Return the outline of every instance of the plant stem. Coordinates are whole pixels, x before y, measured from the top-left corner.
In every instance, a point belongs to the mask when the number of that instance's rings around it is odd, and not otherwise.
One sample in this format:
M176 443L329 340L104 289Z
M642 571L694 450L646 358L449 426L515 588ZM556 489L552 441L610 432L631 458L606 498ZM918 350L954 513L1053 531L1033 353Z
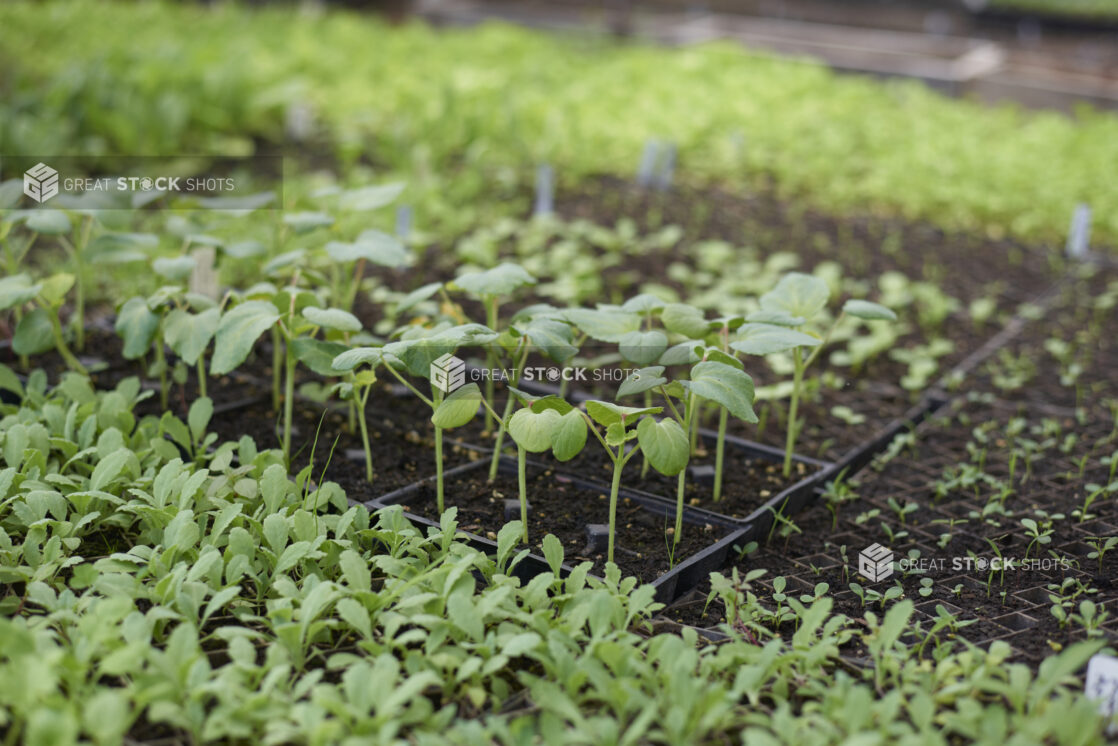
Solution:
M48 307L47 311L50 318L52 332L57 350L70 369L86 376L87 370L73 354L67 346L62 332L61 323L57 313L54 309Z
M373 474L371 450L365 415L365 407L370 390L371 392L372 385L366 387L364 391L360 396L354 398L360 401L360 416L358 421L360 429L366 460L366 477L369 482L373 482Z
M796 347L793 352L794 366L793 388L791 396L791 401L789 410L785 457L783 464L783 476L788 477L791 473L792 456L798 431L797 424L798 404L805 365L803 364L801 348Z
M681 539L682 534L685 485L686 468L678 474L675 525L673 539L673 546L677 546Z
M285 389L283 405L284 409L284 423L283 446L285 459L290 467L291 436L293 415L294 381L296 362L293 346L289 339L285 345L286 364L285 369Z
M445 509L443 467L443 429L436 426L434 429L437 491L437 508L440 518ZM435 390L433 393L432 411L437 410L443 399L442 391Z
M92 218L86 218L76 251L74 252L76 264L76 297L74 315L74 320L76 324L76 349L80 352L84 351L85 334L84 329L85 281L85 273L84 252L88 244L93 222Z
M716 451L715 473L713 491L713 500L716 502L720 501L721 497L726 430L728 421L728 411L725 407L721 407L720 412Z
M161 407L165 412L168 407L168 402L169 388L167 378L167 365L162 335L156 338L155 347L156 366L159 372Z
M526 545L529 543L528 528L528 514L526 492L526 450L522 447L518 447L518 481L521 518L523 525L523 540Z
M198 389L201 397L207 396L207 376L205 366L205 354L204 351L198 356L197 367Z
M625 447L619 445L619 453L614 459L614 467L609 504L609 525L607 558L607 562L614 562L614 549L616 526L616 513L618 496L623 466L624 462L621 453Z
M496 296L485 298L487 326L496 332L498 323L498 300ZM493 401L495 386L492 375L487 375L485 396L489 401ZM496 367L496 355L493 350L492 343L487 348L487 360L492 372ZM491 429L494 422L492 415L486 411L486 430ZM499 444L495 450L495 454L499 459Z
M273 411L278 411L280 404L281 375L282 361L282 339L281 334L277 326L273 326L271 330L273 347L272 372L273 370Z
M493 454L491 461L488 481L493 482L497 476L499 461L508 423L514 403L514 399L510 391L503 414L498 422L498 430L495 440ZM513 386L518 385L520 376L519 371L522 370L528 353L526 344L514 372ZM487 406L486 413L488 419L493 416ZM492 402L492 393L487 400ZM489 382L492 383L492 377L488 377Z

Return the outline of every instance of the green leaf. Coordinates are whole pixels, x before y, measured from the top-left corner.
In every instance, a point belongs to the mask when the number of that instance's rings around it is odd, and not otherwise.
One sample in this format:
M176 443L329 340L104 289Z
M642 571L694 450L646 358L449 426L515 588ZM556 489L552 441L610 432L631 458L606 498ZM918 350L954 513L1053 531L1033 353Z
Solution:
M400 240L386 233L371 229L364 231L353 243L330 242L325 246L328 256L336 262L348 263L363 259L378 265L395 268L408 266L412 261L412 255Z
M637 314L599 309L570 309L563 312L562 316L589 337L598 341L615 344L619 343L625 335L640 328L641 319Z
M698 362L702 359L701 351L703 347L701 343L694 340L687 340L687 341L674 345L666 350L660 357L659 364L663 366L671 366L688 364L692 364Z
M715 324L707 321L700 310L692 306L679 303L673 303L665 306L661 316L661 320L667 330L682 335L691 339L703 339L712 329Z
M405 184L401 182L388 183L390 184L368 186L343 192L340 196L338 203L340 207L347 210L366 211L377 209L386 206L396 200L405 188Z
M552 447L554 435L560 425L562 417L555 409L546 409L536 412L529 408L521 408L515 412L510 419L508 426L509 434L517 444L528 452L537 453L544 452Z
M678 475L686 466L689 460L690 448L687 436L680 424L671 418L658 421L651 417L645 417L638 423L637 432L641 451L647 458L652 467L666 476Z
M621 423L624 418L627 425L631 425L639 416L647 414L658 414L662 411L662 407L652 407L646 408L621 406L608 402L597 400L586 401L586 411L594 421L605 426Z
M32 300L38 295L42 288L42 284L33 284L29 276L25 274L19 274L0 278L0 311L22 305Z
M433 282L422 286L404 296L397 304L395 311L398 315L410 309L419 303L428 299L435 295L442 286L442 282Z
M344 310L332 308L324 309L312 306L302 309L302 315L309 321L317 326L333 329L345 332L359 332L362 327L361 322L352 314Z
M654 314L662 311L667 304L657 296L649 293L642 293L628 300L621 306L621 310L630 313L636 313L641 315Z
M52 275L42 282L42 287L39 294L52 306L57 306L61 305L66 295L74 285L75 281L74 275L69 273L57 273Z
M755 423L759 420L753 410L754 386L751 377L743 371L721 362L706 361L698 363L692 368L690 381L680 381L685 388L700 397L717 403L726 408L732 415L749 423Z
M86 256L88 261L99 264L119 264L132 262L147 261L149 257L149 251L158 246L158 237L152 234L140 233L106 233L98 236L91 241L86 249Z
M767 355L785 351L799 347L814 347L822 343L820 339L809 334L782 326L758 323L747 323L738 330L738 339L730 344L731 348L739 352L752 355Z
M204 436L208 425L213 415L214 407L212 400L208 396L204 396L197 399L193 402L188 412L188 425L194 442L200 442Z
M135 458L133 453L128 447L122 447L109 454L98 462L90 479L89 490L102 491L120 476L131 458Z
M164 322L164 340L185 363L192 366L196 364L199 358L213 339L221 319L221 309L215 306L199 313L193 314L181 308L175 308L169 312Z
M846 302L843 307L843 312L849 315L865 320L878 320L897 321L897 316L893 311L882 305L868 301L856 299L851 299Z
M507 296L518 288L536 284L536 279L519 265L511 263L503 263L492 269L460 276L454 280L453 284L462 290L480 296Z
M642 393L667 383L667 379L661 375L665 368L661 365L642 368L633 372L623 381L618 390L618 398Z
M552 534L546 534L542 542L542 547L544 556L553 574L558 576L560 572L564 557L564 553L562 542Z
M359 365L366 364L374 367L383 361L383 348L375 347L362 347L348 350L336 356L332 362L332 370L339 372L351 371Z
M185 281L192 274L197 261L191 256L180 256L178 257L162 257L155 259L152 263L152 267L155 272L163 277L175 282Z
M17 326L12 341L12 350L20 355L34 355L43 353L55 347L51 320L49 314L45 309L37 308L22 317Z
M525 326L520 333L528 337L531 344L539 348L549 358L561 364L567 362L578 352L578 348L573 344L573 329L569 324L552 319L535 319Z
M448 395L439 405L431 417L432 422L437 428L448 429L462 426L469 422L476 414L481 403L481 393L477 383L469 383L457 389Z
M288 226L297 234L303 234L308 233L317 229L331 226L334 222L333 217L321 212L298 212L288 214L283 217L283 222Z
M667 348L668 342L666 335L659 331L635 331L624 334L619 343L619 352L623 359L639 365L647 365L658 360Z
M216 333L214 354L211 363L211 375L222 375L230 372L240 365L248 356L260 335L272 327L280 319L280 313L272 303L265 301L251 300L235 307L223 316Z
M830 295L829 287L825 281L814 276L796 272L792 272L783 276L775 288L760 297L760 305L763 310L771 312L783 312L791 316L797 316L810 320L825 307Z
M135 359L145 354L150 348L159 324L159 316L150 310L145 299L137 296L130 299L120 308L115 324L115 330L124 339L123 357L130 360Z
M749 314L747 321L756 323L767 324L785 327L796 327L801 326L807 321L803 317L790 315L789 313L779 310L764 310L762 309Z
M62 235L70 232L72 226L69 217L62 210L41 209L31 212L25 223L28 229L44 235Z
M337 376L338 372L332 367L335 359L349 350L344 344L305 337L299 337L292 342L294 354L300 362L319 375L327 377Z
M588 435L588 427L584 418L579 411L572 409L564 414L560 414L558 426L552 431L552 448L555 458L562 462L568 461L578 455L584 449Z

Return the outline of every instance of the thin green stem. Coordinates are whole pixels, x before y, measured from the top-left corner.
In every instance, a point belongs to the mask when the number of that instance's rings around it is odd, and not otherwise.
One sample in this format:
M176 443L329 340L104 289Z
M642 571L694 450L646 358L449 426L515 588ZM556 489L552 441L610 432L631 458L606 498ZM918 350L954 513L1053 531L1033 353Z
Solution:
M286 461L290 467L291 438L293 413L295 369L297 360L294 351L294 347L291 343L292 340L288 339L285 345L285 385L283 405L284 414L283 448Z
M725 407L721 407L720 412L716 451L715 471L713 491L713 500L717 503L721 498L726 431L728 420L728 411Z
M204 351L198 356L197 367L198 390L201 397L207 396L207 376L205 364L205 353Z
M792 456L798 432L797 422L798 412L798 406L805 366L802 357L801 348L796 347L793 352L794 370L792 392L788 418L785 456L783 464L783 476L788 477L791 473Z
M373 473L371 449L367 427L365 412L366 402L372 387L369 384L360 395L353 398L360 402L360 415L358 422L360 429L366 461L366 478L369 483L373 481Z
M278 326L274 325L271 330L273 351L272 362L273 384L272 383L273 393L273 411L279 411L281 392L281 380L283 361L283 350L282 337Z
M496 296L492 296L485 299L487 326L497 332L498 320L498 300ZM492 401L494 397L495 385L492 375L487 375L486 380L486 387L485 394L487 399ZM491 373L497 366L496 354L491 343L487 348L487 359ZM490 429L495 422L487 410L486 417L486 430ZM499 454L499 445L495 452Z
M57 350L70 369L83 375L87 374L87 370L73 354L67 345L63 334L60 320L55 309L49 307L46 309L50 320L52 333Z
M167 365L162 336L158 336L155 343L155 349L156 367L159 372L161 408L165 411L168 409L169 386L167 376Z
M624 462L620 454L614 458L614 467L609 504L609 529L608 538L607 561L614 562L614 550L616 526L616 511L622 471ZM619 446L619 451L623 450L623 446Z
M529 543L528 526L528 513L526 491L526 450L522 447L518 447L518 483L521 518L523 525L523 540L526 545Z
M430 407L433 409L437 408L437 403L423 394L406 379L402 376L390 365L384 365L401 383Z
M686 469L679 473L677 480L677 489L676 512L673 540L673 546L678 545L682 536Z
M437 507L440 517L445 510L444 484L443 471L443 429L436 426L434 430L435 444L436 471L437 493ZM442 400L441 392L436 391L432 409L437 409Z
M495 440L493 453L490 466L488 481L492 482L496 479L503 442L507 429L507 423L513 410L514 398L510 391L503 414L497 421L498 429ZM520 376L519 371L522 370L528 353L528 347L525 345L516 367L513 372L513 386L518 385ZM488 382L492 383L491 376ZM489 416L489 410L486 415Z

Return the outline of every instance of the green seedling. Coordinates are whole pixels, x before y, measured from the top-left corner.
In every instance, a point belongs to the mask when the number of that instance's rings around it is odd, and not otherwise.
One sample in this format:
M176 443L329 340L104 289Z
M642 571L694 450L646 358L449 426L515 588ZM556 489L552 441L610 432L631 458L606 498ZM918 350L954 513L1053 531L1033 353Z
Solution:
M19 319L12 341L13 351L22 356L29 356L55 349L71 370L84 374L87 370L71 351L67 343L59 315L60 310L75 282L74 274L59 273L34 283L26 273L0 279L0 310L23 307L30 305L35 307Z
M736 350L753 354L768 354L791 351L793 374L783 468L784 477L790 476L795 445L801 426L798 416L799 403L804 390L804 379L806 372L818 357L845 315L868 321L896 321L896 315L886 307L863 300L848 300L836 320L821 334L808 331L809 326L818 322L830 298L830 290L826 282L817 277L800 273L790 273L781 278L776 287L760 297L761 310L749 316L749 322L738 330L739 340L730 346Z

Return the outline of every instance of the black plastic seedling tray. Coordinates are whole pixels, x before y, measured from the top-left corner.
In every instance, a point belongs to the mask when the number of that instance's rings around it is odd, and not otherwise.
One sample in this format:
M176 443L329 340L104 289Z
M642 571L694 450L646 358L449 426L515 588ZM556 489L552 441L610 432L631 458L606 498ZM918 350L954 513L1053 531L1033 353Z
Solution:
M715 515L685 507L684 524L692 526L714 525L724 530L723 535L714 543L684 559L651 582L657 602L670 603L692 590L712 572L724 566L735 546L741 546L743 531L737 524ZM394 505L407 505L419 495L422 487L432 483L432 477L409 486L361 503L372 510ZM674 517L675 508L653 497L622 488L619 497L628 499L654 515L665 518ZM551 571L543 556L530 552L513 570L513 574L525 582L541 573ZM453 506L453 477L489 468L488 460L472 462L449 470L443 474L448 487L447 502ZM496 553L496 541L467 531L460 531L471 546L488 554ZM554 477L588 489L601 490L600 483L556 472ZM503 475L514 475L517 468L515 460L505 457L500 460L499 470ZM438 526L437 522L408 512L407 516L414 524L425 526ZM570 564L564 563L560 572L565 575L574 570ZM546 532L546 524L538 529Z

